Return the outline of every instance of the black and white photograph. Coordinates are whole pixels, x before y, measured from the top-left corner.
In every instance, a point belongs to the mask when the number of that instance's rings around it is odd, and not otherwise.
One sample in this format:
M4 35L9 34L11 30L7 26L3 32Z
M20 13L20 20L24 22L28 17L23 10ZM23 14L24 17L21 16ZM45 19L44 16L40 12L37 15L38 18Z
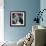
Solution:
M10 14L10 26L24 26L25 24L25 11L11 11Z

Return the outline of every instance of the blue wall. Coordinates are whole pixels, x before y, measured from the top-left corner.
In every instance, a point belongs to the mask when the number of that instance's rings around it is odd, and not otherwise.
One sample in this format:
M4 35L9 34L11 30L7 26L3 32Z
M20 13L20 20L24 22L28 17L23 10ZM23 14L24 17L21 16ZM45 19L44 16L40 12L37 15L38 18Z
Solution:
M37 13L40 9L40 0L4 0L4 34L5 38L4 36L5 40L10 41L17 41L21 38L25 36L30 30L31 32L32 26L33 22L32 24L34 17L36 17L36 11ZM17 11L21 10L19 11L24 10L26 11L26 26L24 27L10 27L10 11L13 11L11 10L16 11Z

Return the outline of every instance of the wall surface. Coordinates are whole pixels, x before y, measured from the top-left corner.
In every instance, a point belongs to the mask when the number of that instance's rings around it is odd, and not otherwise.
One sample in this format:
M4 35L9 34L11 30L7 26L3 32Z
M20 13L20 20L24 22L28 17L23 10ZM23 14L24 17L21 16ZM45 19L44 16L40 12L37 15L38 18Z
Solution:
M32 30L32 26L34 17L36 17L36 11L37 13L40 9L40 0L4 0L4 39L8 41L15 41L15 42L19 40L21 38L25 36L28 32ZM26 26L24 27L10 27L10 11L22 11L20 10L25 10L26 12Z
M4 41L4 7L3 9L4 4L3 0L0 0L0 42Z
M40 8L42 12L43 10L44 9L46 9L46 0L40 0ZM44 22L40 21L40 25L45 26L46 28L46 10L45 10L44 11L42 17L43 17L43 21Z

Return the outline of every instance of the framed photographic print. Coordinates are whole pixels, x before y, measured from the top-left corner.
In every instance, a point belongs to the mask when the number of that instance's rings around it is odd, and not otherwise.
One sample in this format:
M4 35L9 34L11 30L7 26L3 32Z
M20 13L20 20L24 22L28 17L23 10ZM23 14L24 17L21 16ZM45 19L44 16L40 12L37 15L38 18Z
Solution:
M10 14L10 26L14 26L12 27L17 26L25 26L26 22L26 12L24 11L11 11Z

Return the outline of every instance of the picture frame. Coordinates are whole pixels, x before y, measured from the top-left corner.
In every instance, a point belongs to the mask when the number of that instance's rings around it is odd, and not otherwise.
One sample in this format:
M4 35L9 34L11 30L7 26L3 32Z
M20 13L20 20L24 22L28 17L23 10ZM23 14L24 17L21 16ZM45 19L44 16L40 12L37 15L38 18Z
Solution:
M24 11L10 11L10 26L13 27L21 27L26 25L26 12Z

